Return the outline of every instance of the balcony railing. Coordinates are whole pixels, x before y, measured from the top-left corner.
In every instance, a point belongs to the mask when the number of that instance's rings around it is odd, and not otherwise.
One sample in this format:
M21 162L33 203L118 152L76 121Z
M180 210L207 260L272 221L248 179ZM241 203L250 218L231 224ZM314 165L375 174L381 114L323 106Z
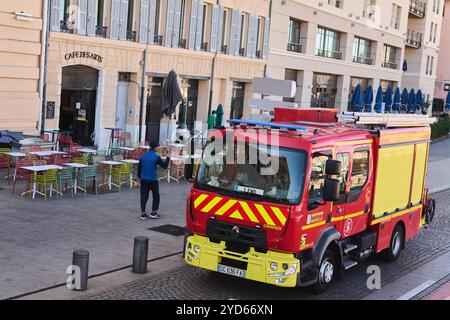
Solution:
M393 62L385 61L386 62L382 62L382 67L393 69L397 69L397 63Z
M353 62L356 63L364 64L368 65L372 65L373 59L371 58L359 56L355 56L354 58L353 56Z
M105 26L96 26L96 30L95 33L97 37L101 37L106 38L107 36L107 29L109 29Z
M201 45L201 50L207 52L208 50L208 42L202 42Z
M227 54L228 52L228 46L226 45L222 45L221 48L221 53L223 54Z
M329 58L340 60L342 59L342 53L340 52L328 50L320 49L316 49L316 56L324 57Z
M293 52L302 53L302 46L301 44L289 43L288 43L287 47L287 51Z
M239 55L241 56L245 56L245 48L240 48L239 51Z
M156 35L154 38L154 44L162 46L163 44L163 36L161 35Z
M179 45L178 43L179 48L181 48L186 49L187 45L187 40L185 39L179 39Z
M409 11L410 15L415 16L420 18L424 18L425 17L426 9L426 2L421 0L411 0L410 3L409 7Z
M408 28L407 34L406 45L411 48L420 48L422 44L422 42L423 34L419 32L409 29Z
M61 20L60 23L60 31L62 32L73 33L72 23L68 21Z
M127 30L126 38L128 41L132 41L136 42L137 36L137 32L135 31Z
M257 50L256 53L256 58L261 59L262 59L262 51L261 50Z

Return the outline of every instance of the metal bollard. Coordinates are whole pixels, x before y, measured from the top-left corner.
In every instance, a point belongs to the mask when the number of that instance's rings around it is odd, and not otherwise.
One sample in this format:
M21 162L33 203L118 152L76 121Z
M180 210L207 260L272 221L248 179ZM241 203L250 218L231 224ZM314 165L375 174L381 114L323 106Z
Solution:
M132 272L135 273L139 274L143 274L147 272L148 249L149 239L146 237L135 237L134 242L133 259L133 263Z
M80 286L79 288L75 288L74 290L81 291L86 291L87 289L88 279L89 257L89 252L85 250L76 250L73 252L73 256L72 265L77 266L79 267L80 271Z

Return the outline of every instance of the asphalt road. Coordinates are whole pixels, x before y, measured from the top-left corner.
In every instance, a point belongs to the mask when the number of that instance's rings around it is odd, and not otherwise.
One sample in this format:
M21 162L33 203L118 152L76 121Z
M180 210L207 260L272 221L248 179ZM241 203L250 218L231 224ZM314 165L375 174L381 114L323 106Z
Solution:
M330 290L319 296L304 288L279 288L198 269L186 266L176 268L157 275L150 276L91 295L83 296L83 299L172 299L198 300L203 299L251 299L264 300L287 299L344 299L349 300L360 299L372 292L366 286L367 277L366 270L369 265L378 265L381 269L382 286L395 280L443 254L450 251L450 189L443 192L433 195L437 202L437 209L435 219L430 228L422 230L417 237L407 242L406 247L399 259L393 263L386 262L381 257L375 256L361 264L345 272L343 279L335 282Z

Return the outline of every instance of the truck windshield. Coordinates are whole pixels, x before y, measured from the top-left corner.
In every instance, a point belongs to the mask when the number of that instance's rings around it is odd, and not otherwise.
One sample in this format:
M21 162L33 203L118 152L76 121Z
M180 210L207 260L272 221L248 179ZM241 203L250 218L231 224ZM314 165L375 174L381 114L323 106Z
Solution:
M305 177L306 165L306 151L284 148L271 149L266 146L246 143L234 145L234 159L230 160L226 156L227 152L226 147L216 155L213 150L215 145L211 142L206 146L203 159L199 169L196 186L200 189L212 191L228 196L258 201L264 201L287 204L298 204L302 194Z

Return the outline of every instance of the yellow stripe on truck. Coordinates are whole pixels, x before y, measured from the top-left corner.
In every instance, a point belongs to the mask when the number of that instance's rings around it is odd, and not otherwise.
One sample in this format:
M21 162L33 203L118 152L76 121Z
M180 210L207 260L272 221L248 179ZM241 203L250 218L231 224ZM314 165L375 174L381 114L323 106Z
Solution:
M276 216L283 226L284 226L286 222L286 218L279 208L275 207L271 207L272 210Z
M259 204L255 204L255 206L263 218L265 220L266 224L275 226L275 224L274 222L269 215L263 206Z
M237 200L230 200L222 206L215 214L216 215L220 216L227 212L233 205L237 203Z
M239 203L244 211L252 222L257 223L259 223L258 219L256 217L251 209L246 202L240 201Z
M197 198L194 202L194 208L197 208L208 196L205 194L201 194L201 195L197 197Z
M208 213L216 204L220 202L223 198L219 197L214 197L201 211L205 213Z

